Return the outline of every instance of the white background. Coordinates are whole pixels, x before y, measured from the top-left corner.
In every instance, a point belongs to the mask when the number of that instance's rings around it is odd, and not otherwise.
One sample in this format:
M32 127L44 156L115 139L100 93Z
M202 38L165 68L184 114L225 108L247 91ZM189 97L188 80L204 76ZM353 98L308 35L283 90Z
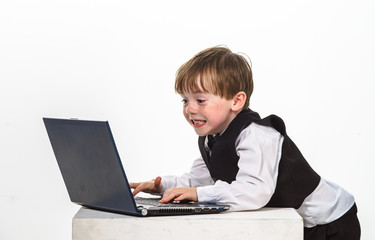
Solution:
M251 59L254 73L255 89L250 106L264 117L272 113L279 115L285 120L288 132L310 163L320 175L343 186L355 196L359 209L359 215L365 240L375 239L375 230L373 226L375 176L374 172L375 98L375 2L371 0L335 1L160 1L31 0L2 0L0 7L0 239L71 239L71 219L79 207L70 202L42 121L42 117L52 117L109 120L124 165L130 180L134 181L151 179L158 175L181 174L189 169L193 160L199 156L196 135L182 117L180 97L174 93L174 76L178 67L200 50L225 43L232 51L246 53Z

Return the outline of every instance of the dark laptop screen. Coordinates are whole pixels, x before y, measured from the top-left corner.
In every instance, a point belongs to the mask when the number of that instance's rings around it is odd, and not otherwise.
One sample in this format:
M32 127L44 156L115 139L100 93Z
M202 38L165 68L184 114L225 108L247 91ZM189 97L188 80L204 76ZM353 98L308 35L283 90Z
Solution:
M52 146L53 150L72 202L86 206L112 211L117 211L136 214L138 213L136 209L130 188L128 186L127 180L110 130L108 122L43 118Z

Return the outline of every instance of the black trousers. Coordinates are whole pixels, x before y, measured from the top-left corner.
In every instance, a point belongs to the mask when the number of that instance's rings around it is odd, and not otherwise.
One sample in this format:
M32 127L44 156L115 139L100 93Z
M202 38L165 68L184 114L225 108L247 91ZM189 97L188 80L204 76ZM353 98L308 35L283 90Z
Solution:
M333 222L323 225L318 225L312 228L304 228L304 240L359 240L361 233L360 225L359 221L357 217L357 207L355 203L352 208L341 217Z

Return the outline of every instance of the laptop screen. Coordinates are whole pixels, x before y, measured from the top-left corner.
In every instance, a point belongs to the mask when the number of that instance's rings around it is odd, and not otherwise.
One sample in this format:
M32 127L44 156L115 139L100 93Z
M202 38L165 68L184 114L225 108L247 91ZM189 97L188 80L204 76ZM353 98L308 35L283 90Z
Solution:
M118 154L108 122L43 118L50 139L53 150L69 194L71 201L81 205L105 210L135 214L139 214L137 210Z

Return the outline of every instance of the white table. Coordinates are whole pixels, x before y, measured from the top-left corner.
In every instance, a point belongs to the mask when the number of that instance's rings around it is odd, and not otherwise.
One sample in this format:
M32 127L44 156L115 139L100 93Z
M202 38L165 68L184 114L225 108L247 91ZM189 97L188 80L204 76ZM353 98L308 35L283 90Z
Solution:
M81 207L73 219L72 234L72 240L126 240L165 240L169 239L182 240L226 240L249 239L260 240L264 239L271 240L279 240L283 239L294 240L303 240L303 222L301 218L294 209L286 208L264 208L256 211L236 212L225 212L218 214L157 217L137 217L94 210Z

